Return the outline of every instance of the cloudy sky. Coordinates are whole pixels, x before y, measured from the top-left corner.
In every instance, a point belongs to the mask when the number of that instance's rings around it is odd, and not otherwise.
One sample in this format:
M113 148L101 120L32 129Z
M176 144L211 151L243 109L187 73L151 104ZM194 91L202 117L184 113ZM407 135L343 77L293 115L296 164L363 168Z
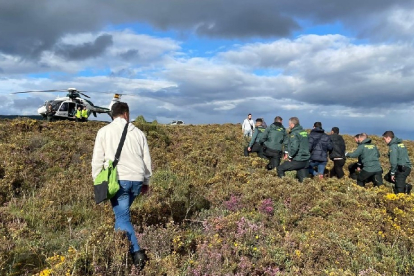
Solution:
M254 118L263 117L269 124L277 114L286 119L297 115L305 128L311 128L315 121L321 121L326 130L338 125L342 132L352 134L363 132L380 135L386 130L394 130L397 136L407 139L414 139L414 50L414 0L391 1L387 0L342 1L322 0L161 0L142 1L61 0L0 0L0 114L35 114L41 103L60 95L41 93L10 95L15 91L61 89L72 87L88 91L94 104L107 106L112 98L112 94L100 94L94 92L127 93L122 99L131 105L132 118L142 114L149 121L156 119L163 124L178 118L189 124L239 123L251 112Z

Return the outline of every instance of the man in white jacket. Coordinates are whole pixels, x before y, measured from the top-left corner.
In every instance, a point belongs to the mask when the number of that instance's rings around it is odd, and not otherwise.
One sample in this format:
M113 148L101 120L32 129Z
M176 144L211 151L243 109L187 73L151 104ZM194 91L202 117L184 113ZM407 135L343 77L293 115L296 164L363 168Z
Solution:
M250 114L248 114L248 117L244 120L242 125L242 129L244 136L247 136L252 137L253 131L255 127L255 125L252 119L252 115Z
M129 108L127 104L122 102L117 102L111 107L112 116L115 120L98 131L95 142L92 160L92 176L94 180L101 170L103 166L107 167L109 158L113 161L122 135L123 130L126 124L129 124L125 140L117 166L118 177L120 188L116 195L111 200L112 207L115 215L115 230L126 231L128 237L131 242L131 252L134 263L141 269L144 267L147 257L144 250L139 247L135 232L130 219L130 208L136 196L142 193L146 193L149 188L149 181L152 174L151 167L151 159L146 138L143 132L133 125L129 123Z

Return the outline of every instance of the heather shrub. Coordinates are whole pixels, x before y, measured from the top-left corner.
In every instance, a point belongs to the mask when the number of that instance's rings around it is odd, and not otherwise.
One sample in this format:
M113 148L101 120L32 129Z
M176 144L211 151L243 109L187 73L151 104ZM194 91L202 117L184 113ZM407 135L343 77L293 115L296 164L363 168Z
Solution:
M255 156L243 157L243 148L247 143L240 130L240 125L168 126L146 122L143 118L134 122L147 136L153 162L153 174L150 194L137 198L131 208L131 216L141 247L146 249L151 261L141 273L134 267L128 251L130 244L123 233L114 231L114 220L110 203L94 204L90 167L95 134L106 123L94 122L79 124L72 122L59 122L47 123L24 119L0 121L0 153L4 158L0 169L0 275L414 275L414 269L414 196L394 195L390 184L374 189L370 183L365 189L355 185L355 181L349 178L316 180L306 179L303 184L296 181L294 172L287 173L283 179L278 178L275 170L267 171L265 167L268 161ZM380 137L372 137L381 152L384 172L388 170L387 147ZM344 135L348 150L353 150L356 146L351 136ZM405 141L410 154L414 154L414 142ZM348 159L344 168L357 160ZM333 167L329 161L327 171Z

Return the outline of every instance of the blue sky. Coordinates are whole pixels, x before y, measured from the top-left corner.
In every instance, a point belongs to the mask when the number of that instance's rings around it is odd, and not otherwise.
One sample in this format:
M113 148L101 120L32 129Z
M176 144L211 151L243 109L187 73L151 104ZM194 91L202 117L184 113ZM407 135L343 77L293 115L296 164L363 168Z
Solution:
M391 129L403 138L414 139L414 123L406 119L413 116L414 58L414 1L367 0L362 2L354 0L343 2L284 0L273 1L223 0L194 1L188 0L172 1L168 0L103 2L98 0L82 1L42 0L31 6L22 0L11 1L0 0L0 80L1 114L35 114L40 104L60 94L35 93L22 95L10 95L15 91L61 89L72 87L87 91L95 105L107 106L112 98L111 94L100 94L95 92L120 92L128 94L121 98L131 106L132 117L143 115L148 120L156 120L163 123L179 119L191 124L224 123L241 123L249 112L254 118L263 117L269 123L278 115L286 118L297 116L305 128L310 128L315 121L321 121L326 131L335 126L350 134L364 132L379 134ZM97 119L107 119L106 115Z

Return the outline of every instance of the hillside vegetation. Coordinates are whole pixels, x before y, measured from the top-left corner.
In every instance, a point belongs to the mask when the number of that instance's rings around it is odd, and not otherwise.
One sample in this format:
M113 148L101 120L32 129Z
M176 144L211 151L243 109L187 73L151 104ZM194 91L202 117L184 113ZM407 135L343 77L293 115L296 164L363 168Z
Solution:
M249 159L242 155L245 144L240 125L168 126L138 122L134 123L145 132L149 142L153 163L152 191L148 196L138 198L132 207L132 217L141 247L146 248L151 260L141 274L132 267L128 249L128 241L122 233L113 231L114 217L109 203L98 205L94 204L90 165L96 132L105 123L93 122L84 123L64 122L47 123L28 119L0 121L0 237L0 275L298 275L414 275L414 196L394 195L390 186L359 188L352 179L327 179L322 181L307 179L300 185L290 173L283 179L277 178L276 171L265 171L266 161L252 155ZM387 147L380 137L372 137L383 155L381 159L384 171L388 170ZM352 137L344 135L349 150L356 148ZM406 141L410 156L414 157L414 143ZM356 160L348 159L346 166Z

